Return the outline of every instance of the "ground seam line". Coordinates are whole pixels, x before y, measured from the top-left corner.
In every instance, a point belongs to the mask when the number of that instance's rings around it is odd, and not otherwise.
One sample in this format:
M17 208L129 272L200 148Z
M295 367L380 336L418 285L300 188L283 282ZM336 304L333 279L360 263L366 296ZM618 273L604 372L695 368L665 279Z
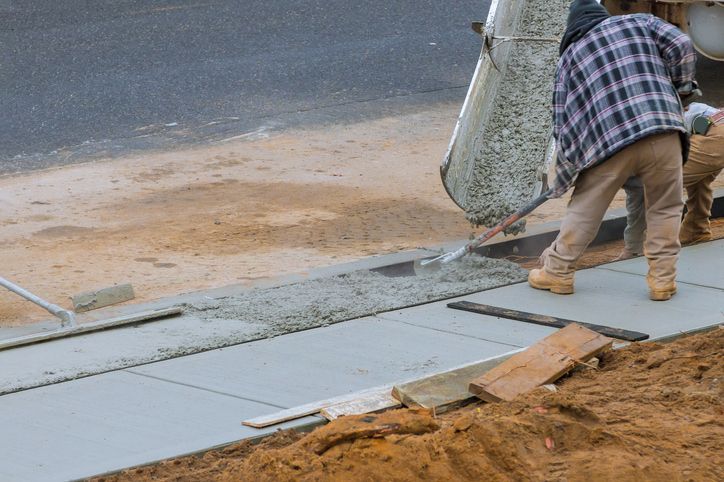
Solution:
M676 280L677 284L685 284L687 285L724 291L724 288L696 283L684 281ZM617 273L626 274L632 275L640 277L646 277L646 275L641 274L637 273L633 273L610 268L602 267L604 265L594 267L594 269L599 269Z
M192 384L171 380L165 378L138 372L128 369L123 369L122 371L131 374L156 380L172 384L183 386L200 390L220 395L231 397L237 399L258 403L281 409L288 409L289 407L282 406L267 402L255 399L243 397L225 392L197 386Z
M383 315L377 315L376 318L382 319L388 321L404 324L411 326L428 330L466 337L478 340L490 342L515 348L525 348L526 346L517 345L513 344L470 335L455 332L431 327L418 325L410 322L388 318Z

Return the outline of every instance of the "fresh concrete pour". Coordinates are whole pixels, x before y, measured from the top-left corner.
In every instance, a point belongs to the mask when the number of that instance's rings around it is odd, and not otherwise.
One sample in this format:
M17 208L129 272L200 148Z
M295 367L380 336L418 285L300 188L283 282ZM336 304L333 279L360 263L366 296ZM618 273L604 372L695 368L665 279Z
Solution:
M559 46L557 42L545 41L518 41L512 41L508 65L496 98L496 102L484 132L480 151L476 154L473 177L467 196L466 217L474 225L492 227L533 198L537 168L543 164L552 124L551 100ZM568 0L538 0L526 2L515 36L531 36L543 38L560 38L564 32L569 4ZM505 232L514 233L524 230L523 221L512 226ZM501 40L493 40L496 45Z
M460 261L443 265L439 271L423 271L415 276L393 278L371 271L359 271L330 278L317 279L270 289L253 290L238 296L213 300L199 304L192 305L188 308L203 320L233 319L257 324L260 328L251 338L264 338L386 311L513 283L525 279L527 271L508 261L472 256L468 256Z

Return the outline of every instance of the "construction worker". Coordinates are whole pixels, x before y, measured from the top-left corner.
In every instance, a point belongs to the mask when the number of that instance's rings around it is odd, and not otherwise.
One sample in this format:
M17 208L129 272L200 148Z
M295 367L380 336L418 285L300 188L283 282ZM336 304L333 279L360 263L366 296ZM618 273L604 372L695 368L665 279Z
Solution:
M576 184L558 236L542 257L544 267L530 271L528 281L532 287L560 294L573 293L575 264L597 232L604 214L616 193L630 177L638 175L647 193L646 214L648 229L644 243L649 264L647 280L651 300L668 300L676 291L676 266L680 245L677 234L682 210L682 165L687 143L680 96L690 96L696 89L694 78L696 56L690 39L675 27L654 16L646 14L611 16L596 0L574 0L571 4L567 27L561 43L553 96L554 135L557 145L556 175L552 183L553 197L559 197Z
M713 193L711 185L724 168L724 109L714 107L701 103L691 103L684 114L686 128L690 135L690 148L688 160L683 167L683 185L687 192L687 211L679 232L679 238L682 245L686 245L711 240L712 236L709 220L713 201ZM643 243L646 227L646 220L644 210L644 190L639 178L631 178L625 183L627 215L627 226L624 232L624 249L618 259L627 259L644 253Z

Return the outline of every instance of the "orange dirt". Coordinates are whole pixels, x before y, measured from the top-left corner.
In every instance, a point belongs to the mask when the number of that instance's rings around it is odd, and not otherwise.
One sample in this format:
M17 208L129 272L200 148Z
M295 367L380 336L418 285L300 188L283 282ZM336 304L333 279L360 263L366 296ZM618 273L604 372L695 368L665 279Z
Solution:
M602 356L599 370L581 370L558 382L555 394L541 388L511 403L487 404L477 403L436 418L426 410L398 410L375 415L343 417L305 436L282 431L254 447L247 441L231 447L135 469L96 481L275 481L445 481L500 480L637 481L641 480L696 481L724 480L722 386L724 374L724 328L665 344L640 343Z

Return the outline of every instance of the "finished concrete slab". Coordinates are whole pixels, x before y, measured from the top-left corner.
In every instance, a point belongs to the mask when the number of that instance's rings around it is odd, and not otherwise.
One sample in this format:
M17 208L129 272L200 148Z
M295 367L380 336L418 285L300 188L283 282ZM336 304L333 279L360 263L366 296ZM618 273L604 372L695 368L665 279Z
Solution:
M724 239L713 241L688 247L682 250L677 265L677 282L682 283L687 283L724 290ZM607 264L598 268L646 276L648 269L648 265L645 257L638 258Z
M671 300L664 302L649 301L646 280L638 275L596 268L577 272L575 278L575 293L571 295L558 295L545 291L533 289L526 282L453 299L463 300L556 317L648 333L653 338L722 323L724 308L724 297L718 289L682 283L678 283L678 292Z
M186 315L157 321L60 339L28 346L0 351L0 394L109 371L182 355L189 352L195 352L253 338L259 327L251 323L246 323L235 320L219 320L213 323L206 322L194 316Z
M263 401L286 407L291 407L372 387L420 377L434 372L509 352L516 347L370 317L320 328L133 368L132 372L210 390L219 391L247 399Z
M274 411L276 407L235 397L136 375L120 371L7 395L0 398L0 480L15 481L52 481L71 480L182 454L260 434L266 431L241 426L241 417L255 416ZM304 421L308 423L316 419L308 416Z

